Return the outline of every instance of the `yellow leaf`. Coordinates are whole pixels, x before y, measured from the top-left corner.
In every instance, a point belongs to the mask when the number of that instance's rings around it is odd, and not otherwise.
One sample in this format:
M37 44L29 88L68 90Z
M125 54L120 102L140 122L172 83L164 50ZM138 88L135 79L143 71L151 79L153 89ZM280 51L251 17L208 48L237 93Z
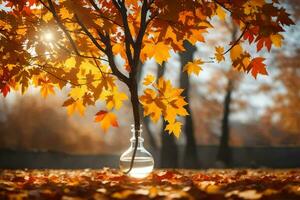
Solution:
M64 64L64 67L69 70L70 69L75 67L76 63L76 61L74 57L71 57L67 59Z
M117 127L119 126L117 120L117 119L114 113L112 113L105 111L102 110L97 113L95 118L95 122L100 122L101 126L101 128L105 131L103 132L107 132L107 130L108 130L110 126Z
M281 47L282 43L283 36L279 34L272 34L270 37L271 40L275 47Z
M18 28L16 31L18 35L25 35L27 31L27 29L25 28Z
M193 72L195 75L199 75L199 74L202 69L200 65L204 63L204 62L199 59L194 60L193 62L189 62L184 66L183 71L187 71L188 75L191 75Z
M158 64L162 64L163 61L167 61L169 59L170 55L169 51L170 49L169 45L166 44L162 42L160 42L156 44L149 43L145 45L142 51L142 56L141 54L142 60L145 60L145 58L150 58L154 57L154 58Z
M147 86L153 83L155 79L155 77L153 75L149 74L144 78L143 85Z
M218 62L220 62L224 60L225 60L223 53L224 53L224 48L222 47L215 47L215 56Z
M159 120L162 113L161 109L159 105L161 105L157 95L155 91L152 89L146 88L148 89L144 90L144 94L140 97L141 104L143 105L144 111L144 116L150 116L150 117L153 122L157 122Z
M112 92L108 92L110 93L106 96L105 100L106 98L106 105L107 109L111 110L112 109L114 108L118 110L122 107L123 103L123 101L128 99L127 95L124 93L118 91L116 87L115 87Z
M240 44L236 44L230 51L230 56L232 61L233 61L240 57L243 52L243 49Z
M55 94L54 88L53 84L49 83L45 82L47 83L43 83L41 86L40 92L42 97L46 98L49 94Z
M226 13L222 7L218 5L217 6L216 13L221 20L225 20L226 14Z
M69 96L76 100L77 99L78 99L84 96L85 93L87 88L86 86L80 86L82 87L77 87L71 88L70 93L69 91Z
M177 138L179 138L181 130L182 123L180 122L173 122L175 123L171 123L167 124L167 125L165 129L165 130L169 132L169 134L173 133Z
M84 115L85 107L83 104L84 103L80 100L78 100L76 101L70 105L67 106L67 112L69 116L73 114L76 110L82 117Z
M59 15L60 15L62 19L66 19L67 18L71 19L73 16L73 14L69 12L67 8L66 7L62 7L59 11Z
M162 114L165 121L168 121L170 123L174 123L177 116L184 116L188 114L184 107L187 103L181 95L183 90L178 88L174 88L169 80L165 80L162 78L160 78L157 84L153 84L154 89L148 88L144 90L144 94L140 97L140 101L143 106L144 110L144 116L150 116L152 121L157 122L160 118Z
M50 12L47 12L45 15L44 14L42 18L45 22L49 22L53 17L52 13Z

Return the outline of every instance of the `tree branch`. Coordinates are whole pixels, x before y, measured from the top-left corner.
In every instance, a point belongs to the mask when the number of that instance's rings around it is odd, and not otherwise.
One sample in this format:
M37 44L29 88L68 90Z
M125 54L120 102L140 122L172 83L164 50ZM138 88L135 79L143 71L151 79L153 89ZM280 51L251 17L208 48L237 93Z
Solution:
M106 46L105 53L107 55L109 64L111 68L114 75L118 77L117 78L123 82L128 86L129 86L129 78L126 76L121 72L120 72L115 63L114 59L113 50L112 52L112 47L110 39L109 34L105 35L98 30L97 31L97 32L99 35L101 39L101 40L104 44Z
M128 62L131 67L133 66L133 59L131 49L131 45L133 48L134 44L134 41L131 33L130 30L128 23L127 12L127 10L125 6L124 1L120 2L121 1L112 0L115 6L121 15L122 16L123 28L124 26L125 42L126 54Z
M248 28L249 24L246 24L246 25L243 31L237 40L233 43L231 47L224 52L223 55L227 54L233 47L237 45L242 38Z
M49 5L49 7L41 0L38 1L41 2L43 6L47 8L52 14L58 25L63 31L71 44L71 45L73 48L73 49L77 55L80 55L79 51L73 39L70 34L66 28L62 23L55 10L55 8L52 2L52 0L47 0Z
M121 26L119 27L123 27L124 26L116 22L108 17L105 16L101 14L101 11L97 4L93 1L95 0L89 0L90 4L92 5L95 10L99 12L99 16L104 19L111 22L116 25Z
M147 16L148 8L149 8L147 4L147 0L144 0L143 3L141 13L141 17L139 33L138 34L135 45L134 46L134 67L131 72L132 75L135 76L137 70L137 66L140 58L140 54L141 50L142 42L147 26L146 18Z
M83 30L87 35L96 47L100 50L105 53L105 49L102 47L101 46L93 36L88 30L86 27L79 18L77 14L74 15L76 20L80 26L81 26Z

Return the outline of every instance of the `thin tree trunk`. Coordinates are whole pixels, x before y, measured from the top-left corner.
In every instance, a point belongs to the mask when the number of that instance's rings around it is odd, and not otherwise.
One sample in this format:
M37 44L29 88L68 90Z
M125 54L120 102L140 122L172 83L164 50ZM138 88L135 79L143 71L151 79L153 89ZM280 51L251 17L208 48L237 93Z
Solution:
M233 81L229 79L227 87L227 90L226 95L224 100L223 109L223 114L221 132L220 142L218 150L217 159L219 161L226 166L230 166L232 159L232 152L230 147L229 146L230 126L229 122L230 110L230 106L232 99L231 95L232 93L232 89Z
M194 133L194 128L192 115L189 102L189 97L190 81L187 73L182 73L183 67L189 62L193 60L193 55L196 50L196 47L195 47L188 42L186 41L185 40L184 45L186 51L182 53L180 53L181 69L180 78L180 88L184 89L182 95L186 97L185 99L188 103L185 107L189 114L189 115L185 117L184 131L186 138L186 143L184 151L183 164L184 168L197 168L199 163L198 164L198 159L197 148Z
M174 135L171 135L165 132L164 130L166 126L166 124L163 120L163 123L161 131L161 142L160 161L160 167L163 168L177 168L178 166L178 149ZM157 74L157 78L158 78L164 75L165 69L165 62L161 65L163 66L158 66Z

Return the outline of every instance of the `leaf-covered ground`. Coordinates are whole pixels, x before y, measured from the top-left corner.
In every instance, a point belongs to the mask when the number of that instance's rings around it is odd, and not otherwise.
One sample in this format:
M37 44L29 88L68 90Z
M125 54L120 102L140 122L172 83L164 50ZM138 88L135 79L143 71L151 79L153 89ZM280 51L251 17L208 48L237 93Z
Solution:
M277 200L300 199L300 169L288 170L209 170L205 171L169 170L158 170L145 179L139 180L130 178L122 174L117 170L108 169L96 170L4 170L0 171L0 200L8 199L12 200L29 199L57 199L70 200L93 199L199 199L264 199Z

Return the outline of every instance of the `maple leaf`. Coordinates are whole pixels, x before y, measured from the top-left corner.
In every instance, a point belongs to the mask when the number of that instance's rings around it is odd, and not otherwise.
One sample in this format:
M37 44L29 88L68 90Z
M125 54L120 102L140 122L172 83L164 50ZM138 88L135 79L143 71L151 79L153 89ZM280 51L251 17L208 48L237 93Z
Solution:
M42 84L41 87L40 92L42 97L46 98L49 94L55 94L54 87L55 86L51 83L46 82Z
M114 113L109 112L102 110L100 110L97 114L96 112L95 118L95 122L100 122L101 126L101 128L105 131L103 132L107 132L107 130L111 127L109 126L117 127L119 126L117 120L117 119Z
M243 52L243 49L241 45L240 44L236 44L230 51L230 56L232 61L233 61L239 58L239 56L240 58Z
M48 12L44 15L43 15L42 19L46 22L48 22L53 19L53 16L51 12Z
M165 130L169 132L169 134L173 133L177 138L179 138L181 130L182 123L180 122L173 122L175 123L171 123L167 124Z
M10 91L10 88L8 84L5 84L2 88L1 86L1 90L0 88L2 95L3 93L3 95L5 98Z
M248 72L251 71L252 76L256 79L258 74L268 75L266 68L266 65L262 62L266 59L262 57L257 57L253 59L252 59L250 63L248 68Z
M223 54L224 54L224 48L222 47L215 47L215 56L218 62L220 62L224 60L225 60L225 58Z
M72 103L66 106L67 108L67 112L69 116L73 114L73 113L77 111L81 116L83 116L85 111L85 106L84 106L82 101L80 100L76 100L78 101L75 101Z
M226 12L224 10L220 5L217 5L216 13L220 19L224 21L226 16Z
M199 75L199 74L202 69L200 65L204 63L204 62L199 59L194 60L193 62L189 62L184 66L183 71L187 71L188 75L191 75L193 72L195 75Z
M283 36L279 34L272 34L270 37L271 40L275 47L281 47Z
M148 88L144 90L144 94L140 97L140 101L143 106L144 110L144 116L150 116L152 121L156 122L160 119L161 115L164 117L164 120L170 123L175 123L176 117L179 116L184 116L189 115L184 107L187 103L181 95L183 89L174 88L169 80L165 80L161 77L158 81L157 85L154 85L155 90Z
M143 85L147 86L152 84L154 82L155 78L153 75L149 74L144 78Z
M80 87L75 87L71 88L70 93L69 91L69 96L76 100L77 99L79 99L84 96L85 92L87 87L86 86L82 86Z
M148 89L144 90L144 94L140 97L141 104L143 105L144 111L144 116L150 116L150 117L153 122L157 122L159 120L162 113L161 107L163 106L162 102L161 102L156 93L153 89L147 88Z
M107 95L105 95L106 105L107 109L111 110L112 109L114 108L118 110L122 107L123 103L123 101L128 99L127 95L124 93L118 91L116 87L111 91L108 91Z
M170 58L170 52L169 54L170 46L162 42L155 43L157 44L150 43L144 46L144 47L142 50L142 58L144 57L143 61L144 60L147 60L144 58L150 58L154 57L154 58L158 64L162 64L162 62L168 60L169 56Z

